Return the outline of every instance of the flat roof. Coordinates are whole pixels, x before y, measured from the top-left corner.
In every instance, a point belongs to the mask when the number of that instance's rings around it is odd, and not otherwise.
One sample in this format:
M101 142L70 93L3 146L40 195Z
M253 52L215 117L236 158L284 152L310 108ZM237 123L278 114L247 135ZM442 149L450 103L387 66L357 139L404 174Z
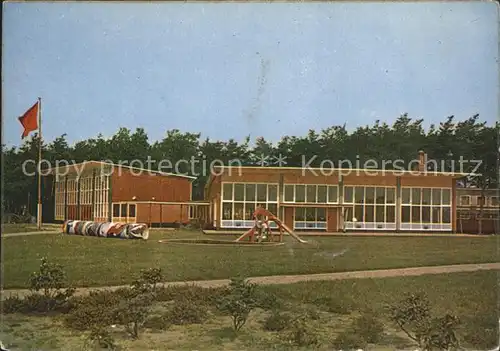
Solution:
M159 175L164 176L178 177L185 178L192 180L196 179L196 177L192 176L166 172L152 170L124 165L106 162L100 161L87 161L79 163L74 163L67 165L54 167L43 170L51 172L49 173L54 173L61 170L66 170L69 168L73 168L73 171L76 171L76 168L85 167L89 164L90 170L99 166L108 165L114 167L124 168L132 170L141 171Z
M230 169L238 169L261 170L300 170L323 171L336 171L365 172L376 172L399 173L408 173L411 175L420 174L441 175L462 177L469 176L479 176L480 174L473 173L457 172L426 171L421 172L416 170L396 170L388 169L366 168L338 168L316 167L303 167L285 166L281 167L271 166L227 166L223 165L219 166L218 165L213 168Z

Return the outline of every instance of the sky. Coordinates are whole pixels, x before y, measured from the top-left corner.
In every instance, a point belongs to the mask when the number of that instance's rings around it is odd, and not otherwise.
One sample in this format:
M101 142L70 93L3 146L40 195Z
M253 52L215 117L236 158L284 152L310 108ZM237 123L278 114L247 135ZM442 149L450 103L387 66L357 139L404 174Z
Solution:
M159 140L171 129L197 133L214 140L254 138L261 136L274 142L286 135L305 135L309 129L317 130L345 123L349 130L380 120L390 124L404 112L415 118L424 118L426 125L438 123L453 114L459 121L478 113L483 121L494 123L499 116L498 27L498 7L492 2L380 3L174 3L24 3L3 2L2 109L2 143L12 146L21 145L22 127L17 118L42 97L42 135L47 142L65 133L70 143L101 135L110 138L120 127L145 129L152 141Z

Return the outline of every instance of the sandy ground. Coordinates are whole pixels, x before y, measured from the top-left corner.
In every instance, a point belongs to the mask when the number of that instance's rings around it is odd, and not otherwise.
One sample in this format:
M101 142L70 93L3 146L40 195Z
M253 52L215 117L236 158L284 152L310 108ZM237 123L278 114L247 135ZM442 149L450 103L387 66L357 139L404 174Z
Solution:
M500 270L500 263L484 263L480 264L467 264L425 267L417 267L394 269L345 272L298 275L265 276L248 278L251 282L262 285L281 284L287 284L310 281L321 281L349 279L384 278L389 277L412 276L461 272L471 272L485 270ZM229 285L230 279L221 279L219 280L189 281L173 282L166 282L162 284L165 286L194 285L202 287L219 287ZM80 288L76 288L76 295L86 294L90 290L117 289L125 286L119 286ZM22 296L30 292L26 289L18 290L2 290L1 299L14 295Z

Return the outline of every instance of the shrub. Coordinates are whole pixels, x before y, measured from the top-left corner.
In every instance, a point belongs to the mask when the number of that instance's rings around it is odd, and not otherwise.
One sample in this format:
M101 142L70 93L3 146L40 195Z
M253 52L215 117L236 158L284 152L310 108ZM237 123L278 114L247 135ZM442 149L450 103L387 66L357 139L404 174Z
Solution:
M159 283L163 282L163 277L162 273L161 268L151 268L149 269L141 270L139 277L132 283L132 288L142 293L147 292L155 292Z
M268 331L281 331L285 329L290 325L291 319L289 315L282 314L278 312L274 312L265 320L264 325L264 329Z
M227 293L227 288L205 288L193 285L184 285L180 286L170 286L166 287L162 286L156 288L155 299L157 301L168 301L186 299L186 298L193 301L196 301L207 304L216 304L216 303L220 297Z
M458 340L456 336L456 332L459 322L457 317L448 314L442 317L436 318L432 317L430 311L430 305L425 295L419 294L410 294L409 296L391 308L391 319L408 337L416 342L421 349L426 350L438 349L447 350L451 348L458 348Z
M114 313L114 318L119 323L125 326L125 328L130 335L135 339L139 338L140 329L142 328L150 313L151 305L153 300L151 294L141 294L127 299L123 299L115 310Z
M170 325L170 322L168 318L168 315L155 315L150 317L144 322L144 327L147 328L158 331L166 330Z
M310 347L319 343L318 335L314 329L309 326L308 321L307 315L302 315L292 321L291 326L291 330L287 336L287 340L291 343L297 346L303 347L304 346Z
M217 304L217 309L223 313L231 316L234 331L239 331L246 322L251 311L257 306L256 285L248 282L240 278L233 278L230 283L228 292L220 298Z
M167 315L167 318L170 323L178 325L193 324L201 324L206 320L207 316L207 309L205 304L197 302L194 300L187 298L177 300L174 305Z
M93 328L89 334L87 340L86 346L96 349L108 349L115 350L117 345L116 346L115 341L109 332L105 329L97 328Z
M332 313L343 314L349 314L352 309L352 301L346 300L348 299L343 300L339 300L332 297L325 297L319 298L314 300L313 303L322 307L328 312Z
M370 314L364 314L355 320L353 324L353 329L355 334L363 338L367 343L371 343L375 344L380 340L383 334L384 330L384 325L376 318Z
M106 327L116 322L115 315L115 310L119 305L123 298L118 294L109 290L103 290L101 291L91 291L88 296L73 298L71 301L74 307L65 318L65 324L69 327L78 330L89 330Z
M21 298L17 295L11 295L13 296L9 296L2 301L1 304L2 309L1 312L5 314L23 312L23 311L25 304L22 298Z
M345 351L356 350L365 348L367 343L365 339L360 335L352 331L344 331L337 336L333 343L334 348L337 350L341 350Z
M257 288L256 289L256 307L266 310L274 310L278 309L282 307L282 302L278 297L276 294Z

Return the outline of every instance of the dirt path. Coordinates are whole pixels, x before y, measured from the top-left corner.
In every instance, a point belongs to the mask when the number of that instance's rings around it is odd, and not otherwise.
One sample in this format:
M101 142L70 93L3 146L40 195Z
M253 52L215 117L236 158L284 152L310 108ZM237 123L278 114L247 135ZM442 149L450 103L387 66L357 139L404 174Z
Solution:
M348 272L326 273L302 275L291 275L269 276L256 277L248 278L251 282L262 285L281 284L287 284L310 281L316 281L354 279L379 278L407 276L415 276L433 274L437 274L461 272L471 272L485 270L500 270L500 263L484 263L480 264L468 264L454 265L392 269ZM221 279L219 280L189 281L173 282L164 282L164 286L194 285L202 287L218 287L225 286L231 281L228 279ZM77 288L76 293L78 295L86 294L90 290L117 289L125 286L125 285L120 286L101 287L81 288ZM2 299L14 295L22 296L28 293L27 289L21 290L2 290Z

